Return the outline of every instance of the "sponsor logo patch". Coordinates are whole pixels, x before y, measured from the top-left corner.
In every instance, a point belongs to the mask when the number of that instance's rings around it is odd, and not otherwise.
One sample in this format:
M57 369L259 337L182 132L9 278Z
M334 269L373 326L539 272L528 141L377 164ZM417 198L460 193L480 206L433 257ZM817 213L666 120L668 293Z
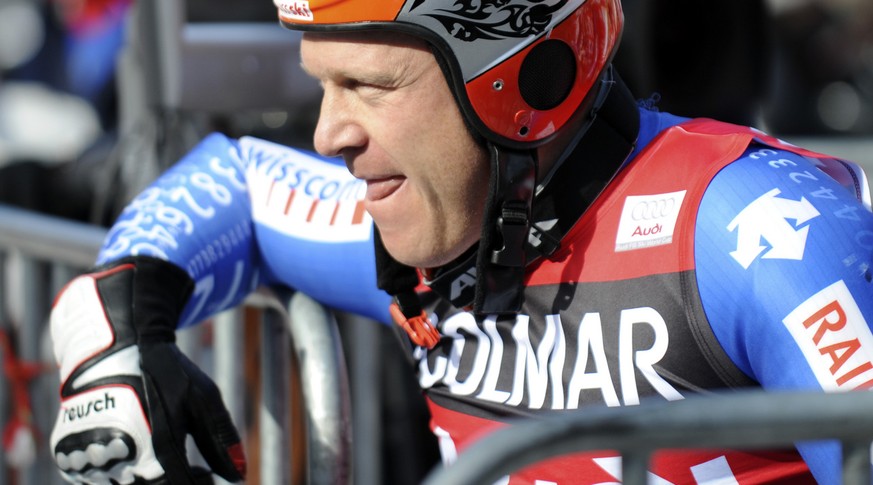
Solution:
M638 196L628 196L625 200L616 238L615 251L625 251L669 244L672 242L673 235L678 217L686 192L686 190L662 194Z
M314 21L314 17L310 7L309 1L302 1L280 2L278 4L282 19L302 21Z
M326 242L366 241L370 236L372 219L364 209L365 182L353 178L345 167L307 156L291 149L249 138L246 142L250 163L247 176L249 182L254 219L280 232L299 239Z
M802 260L809 229L808 225L800 227L820 214L812 204L803 197L798 201L778 197L781 192L777 189L773 189L763 195L744 208L728 225L727 229L732 232L737 231L737 249L729 254L746 270L759 257L766 259ZM793 220L794 224L788 221Z
M671 340L665 318L652 307L621 309L616 320L607 320L598 312L587 312L579 320L555 314L545 316L545 327L541 330L529 315L517 315L507 334L498 330L497 316L489 316L480 324L471 313L456 313L441 321L436 314L431 314L432 321L440 326L444 336L454 340L450 350L416 348L413 354L419 361L419 383L422 388L430 388L442 382L453 395L464 396L475 395L477 399L515 407L522 406L531 409L577 409L589 403L603 403L610 407L639 405L642 395L638 384L643 382L661 396L670 401L685 399L665 377L658 373L658 364L665 356ZM618 347L617 355L611 359L608 349ZM646 345L639 345L641 336L652 340ZM610 334L610 328L618 331Z
M873 336L863 315L845 283L841 280L823 289L804 302L784 318L783 322L793 337L806 358L814 375L824 390L829 391L859 389L873 387Z

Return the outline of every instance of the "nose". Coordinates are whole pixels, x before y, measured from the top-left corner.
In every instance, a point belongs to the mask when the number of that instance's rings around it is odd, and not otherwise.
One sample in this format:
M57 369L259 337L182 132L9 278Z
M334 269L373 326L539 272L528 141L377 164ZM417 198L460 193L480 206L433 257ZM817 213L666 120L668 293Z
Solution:
M366 142L366 133L364 129L357 121L354 113L341 90L326 87L323 95L320 112L314 135L314 147L317 152L325 156L339 156L350 149L363 147Z

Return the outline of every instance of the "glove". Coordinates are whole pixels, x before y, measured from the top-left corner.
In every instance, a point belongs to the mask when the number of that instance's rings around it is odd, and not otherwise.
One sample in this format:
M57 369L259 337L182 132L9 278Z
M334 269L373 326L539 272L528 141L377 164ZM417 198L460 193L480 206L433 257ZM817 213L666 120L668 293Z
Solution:
M55 357L60 367L61 405L50 441L51 450L64 478L73 483L172 484L212 483L211 475L204 470L191 467L187 460L185 446L186 435L190 434L210 468L227 481L241 481L245 474L245 460L239 436L222 401L219 390L209 377L180 352L175 343L176 322L194 286L187 273L172 264L152 258L135 257L121 260L95 272L74 278L59 294L52 309L50 325Z

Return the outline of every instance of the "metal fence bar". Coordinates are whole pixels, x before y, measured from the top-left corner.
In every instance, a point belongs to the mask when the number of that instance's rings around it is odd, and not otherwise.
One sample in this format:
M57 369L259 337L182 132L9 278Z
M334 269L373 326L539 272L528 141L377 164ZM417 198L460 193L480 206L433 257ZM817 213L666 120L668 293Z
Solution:
M625 452L622 458L621 468L622 472L621 477L624 483L632 484L635 483L647 483L648 468L648 464L650 457L649 453L644 450L642 451L635 451Z
M23 298L23 312L21 316L21 324L17 330L18 344L18 357L25 362L42 362L41 340L51 300L46 291L49 287L49 265L30 256L21 256L16 279ZM53 399L31 399L34 426L39 440L48 438L56 409L50 404L57 401ZM34 485L48 484L50 480L48 473L51 468L51 460L49 454L37 453L35 464L20 474L21 484ZM28 384L32 396L52 396L45 393L43 387L55 380L47 374L43 374Z
M785 392L745 391L713 396L697 396L674 402L652 402L636 407L593 409L516 422L511 426L493 432L465 450L452 465L435 471L425 480L425 485L473 485L494 482L512 472L546 459L574 452L601 450L614 450L623 455L639 456L660 449L693 448L724 448L757 449L788 445L801 441L835 439L849 445L845 447L843 484L870 484L870 445L873 434L873 393L861 391L835 394L816 392ZM646 473L635 473L623 482L629 485L646 483Z
M215 383L222 392L222 397L234 423L245 423L245 394L238 391L244 388L244 369L239 358L214 358ZM225 311L213 317L214 347L214 356L244 356L243 327L244 315L243 308L237 307ZM241 438L245 440L245 430L240 428Z
M296 293L290 298L288 322L294 348L300 370L301 382L304 400L307 404L308 474L310 483L321 485L344 485L351 482L352 472L352 421L350 405L351 399L348 377L336 321L321 305L302 293Z
M379 353L373 349L380 349L381 338L378 332L373 331L374 322L365 318L346 313L338 316L347 340L354 343L354 347L348 350L351 392L353 406L352 413L354 442L353 453L353 482L363 484L376 484L385 482L382 459L383 425L383 398L378 390L387 385L382 367L384 359L373 357Z
M98 250L106 234L106 230L99 227L75 222L9 206L0 203L0 248L14 249L40 260L56 262L81 268L87 268L93 265Z
M260 414L260 463L261 483L290 483L291 470L289 449L290 383L287 371L290 363L290 348L284 335L287 314L282 307L268 307L264 310L261 332L261 360L262 404Z
M871 458L870 439L857 442L846 440L843 443L843 482L847 484L871 484Z
M8 298L8 288L6 274L8 252L0 248L0 320L5 324L10 315L10 311L7 304ZM5 372L0 372L0 423L5 429L6 423L6 416L10 414L11 393L9 387L9 383ZM7 462L6 455L2 447L0 447L0 477L4 477L8 476Z

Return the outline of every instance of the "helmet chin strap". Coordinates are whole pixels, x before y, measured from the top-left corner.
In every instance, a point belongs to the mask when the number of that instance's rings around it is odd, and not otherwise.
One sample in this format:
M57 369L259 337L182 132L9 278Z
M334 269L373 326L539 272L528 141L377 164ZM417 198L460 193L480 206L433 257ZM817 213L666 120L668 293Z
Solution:
M523 301L523 280L527 260L525 247L531 225L531 209L537 178L537 162L534 150L513 150L488 142L492 168L492 174L489 184L489 193L476 263L476 285L472 312L479 314L514 314L520 312Z

